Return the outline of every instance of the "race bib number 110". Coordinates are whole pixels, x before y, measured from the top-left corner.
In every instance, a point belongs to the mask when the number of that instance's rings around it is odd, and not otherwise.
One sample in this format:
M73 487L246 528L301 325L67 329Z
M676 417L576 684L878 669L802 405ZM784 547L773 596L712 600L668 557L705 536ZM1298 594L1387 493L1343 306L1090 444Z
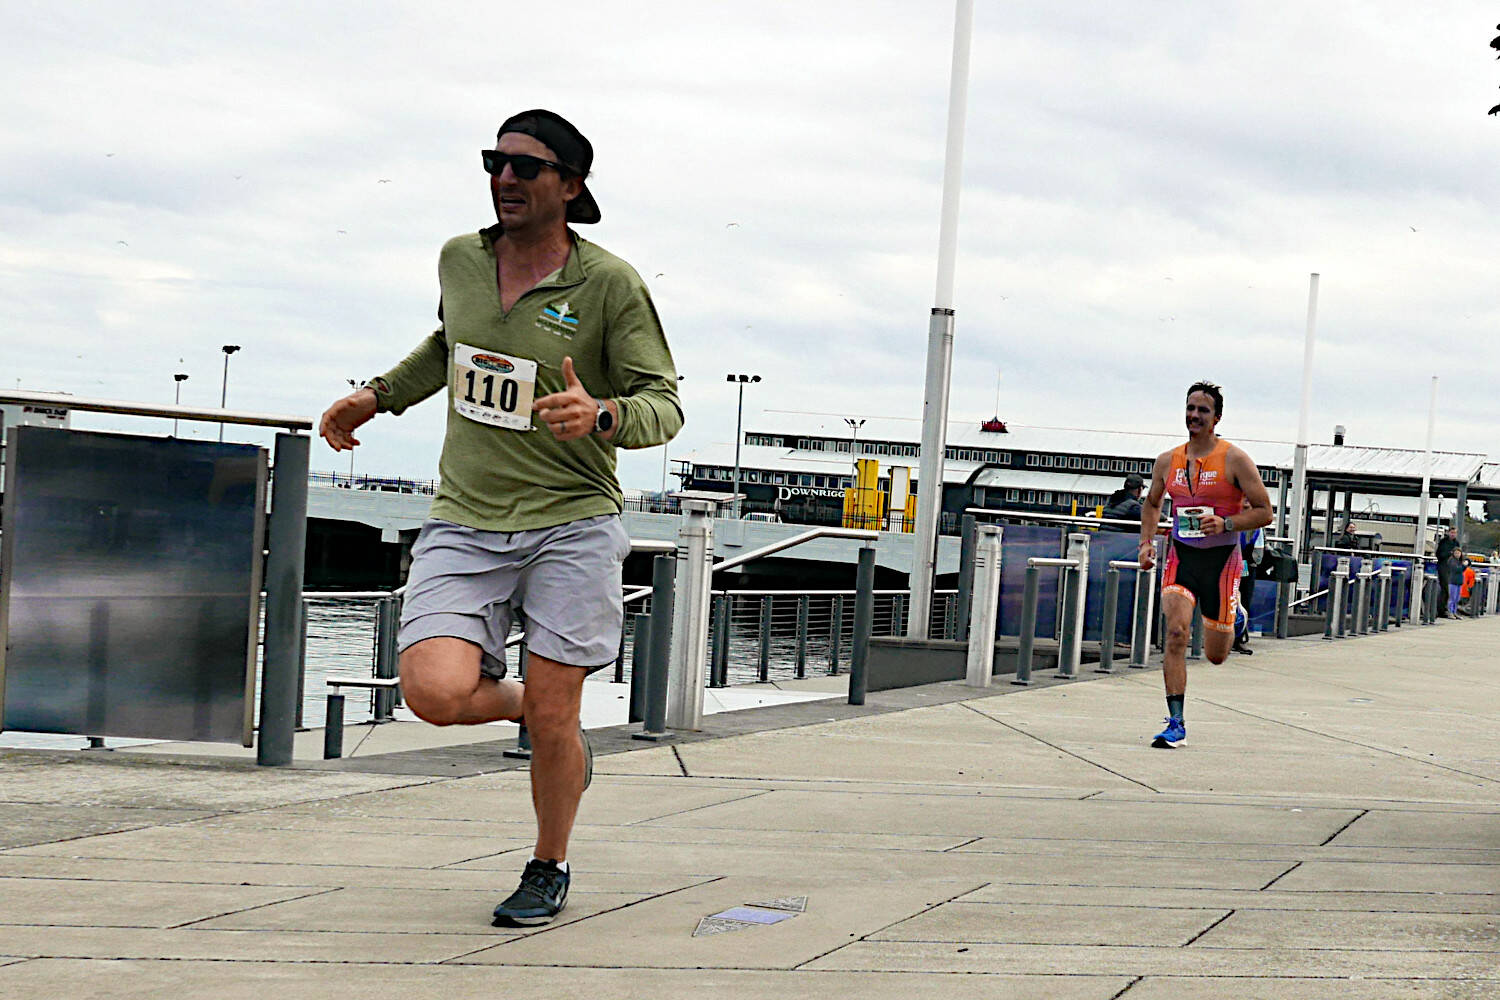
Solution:
M464 417L492 426L516 430L530 430L537 369L537 362L493 352L480 351L467 345L457 344L454 350L453 406Z

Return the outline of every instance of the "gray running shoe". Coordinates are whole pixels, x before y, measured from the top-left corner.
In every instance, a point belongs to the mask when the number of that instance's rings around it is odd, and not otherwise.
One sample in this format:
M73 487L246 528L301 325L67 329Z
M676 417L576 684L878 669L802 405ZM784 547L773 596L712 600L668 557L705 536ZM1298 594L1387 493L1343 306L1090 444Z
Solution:
M550 922L565 908L570 881L570 873L561 869L555 862L532 859L526 865L518 888L493 910L493 926L525 927L542 925Z

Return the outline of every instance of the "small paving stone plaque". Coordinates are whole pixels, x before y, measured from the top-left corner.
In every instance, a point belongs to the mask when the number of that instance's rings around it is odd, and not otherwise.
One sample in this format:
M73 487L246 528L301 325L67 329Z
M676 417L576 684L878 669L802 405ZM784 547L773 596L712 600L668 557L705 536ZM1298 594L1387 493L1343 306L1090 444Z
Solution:
M750 923L764 925L774 924L795 917L794 913L776 910L763 909L749 905L734 907L712 915L717 918L735 920Z
M711 916L700 918L699 923L692 936L697 937L739 931L756 925L747 922Z
M808 896L794 896L746 903L701 918L692 936L697 937L739 931L750 927L774 924L793 918L807 909Z
M787 911L796 913L805 912L807 907L808 896L794 896L792 897L783 897L767 900L748 902L744 905L748 906Z

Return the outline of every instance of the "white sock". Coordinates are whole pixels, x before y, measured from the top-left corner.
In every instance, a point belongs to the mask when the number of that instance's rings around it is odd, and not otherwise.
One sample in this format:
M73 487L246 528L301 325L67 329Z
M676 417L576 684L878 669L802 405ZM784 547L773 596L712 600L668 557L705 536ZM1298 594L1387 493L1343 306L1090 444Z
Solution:
M554 862L560 870L565 873L569 872L569 863L564 859L563 861ZM533 854L531 861L538 861L543 860L538 858Z

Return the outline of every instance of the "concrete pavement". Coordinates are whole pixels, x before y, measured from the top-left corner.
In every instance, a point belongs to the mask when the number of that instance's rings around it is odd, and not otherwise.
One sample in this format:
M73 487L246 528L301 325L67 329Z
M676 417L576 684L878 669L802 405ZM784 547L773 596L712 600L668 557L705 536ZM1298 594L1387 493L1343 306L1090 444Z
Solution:
M607 737L575 832L573 897L558 923L526 933L488 927L489 909L513 887L533 835L526 774L470 767L463 778L411 772L419 750L346 762L352 769L265 770L230 760L130 753L0 752L0 997L385 997L784 997L788 996L1225 999L1500 997L1500 675L1493 656L1500 620L1487 618L1328 643L1315 639L1257 642L1255 656L1190 665L1187 747L1171 752L1147 748L1164 712L1158 670L980 693L954 685L872 695L867 711L816 701L742 718L737 728L657 747ZM779 922L694 937L702 918L748 903L792 905L806 896L803 912L764 905L749 912ZM501 744L469 744L475 759Z

